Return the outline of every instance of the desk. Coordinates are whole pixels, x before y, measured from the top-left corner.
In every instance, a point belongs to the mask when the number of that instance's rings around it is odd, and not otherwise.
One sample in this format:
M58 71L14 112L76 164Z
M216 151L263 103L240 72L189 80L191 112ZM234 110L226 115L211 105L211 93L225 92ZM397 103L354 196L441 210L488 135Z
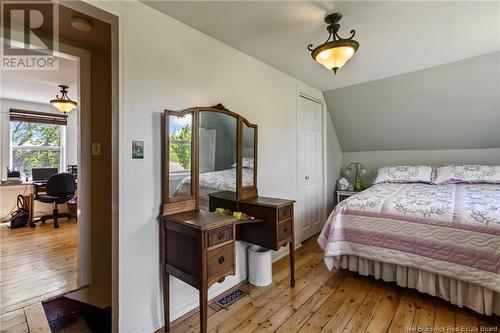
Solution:
M8 222L11 216L10 214L12 211L17 209L16 206L17 198L19 194L24 195L29 205L30 201L29 194L31 193L32 189L31 190L32 184L30 183L22 183L18 184L4 183L0 185L0 218L2 219L0 222Z
M44 215L50 215L52 212L52 205L40 202L34 203L34 195L35 191L32 181L24 182L18 184L8 183L0 183L0 218L5 218L2 222L8 221L10 217L10 213L16 205L17 196L20 194L24 195L30 210L29 222L31 223L33 220L37 216ZM67 212L66 205L63 205L60 210L62 212ZM35 212L36 216L34 216Z
M193 210L181 213L161 216L160 238L162 270L163 296L165 316L165 331L169 331L169 320L170 316L169 301L169 277L172 275L199 290L200 310L200 332L205 333L207 329L208 288L215 283L224 281L226 276L235 274L235 241L241 240L271 249L276 251L283 246L289 245L290 252L291 286L295 286L294 263L294 242L293 205L294 201L264 197L257 197L252 199L237 201L233 192L220 192L209 195L209 206L211 211L217 208L226 208L232 211L241 211L250 216L255 216L255 220L238 221L231 216L219 216L212 212L200 210Z

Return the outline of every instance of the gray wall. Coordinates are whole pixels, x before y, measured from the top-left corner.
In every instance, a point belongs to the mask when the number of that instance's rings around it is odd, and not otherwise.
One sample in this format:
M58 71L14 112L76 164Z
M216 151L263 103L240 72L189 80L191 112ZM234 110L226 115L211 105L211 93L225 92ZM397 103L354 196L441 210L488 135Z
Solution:
M470 163L483 164L491 164L500 165L500 148L494 148L490 149L477 149L455 150L434 150L422 151L412 150L380 151L350 152L343 154L345 168L351 161L359 161L367 167L368 175L363 178L365 185L369 185L375 176L378 168L387 165L440 165L453 163L462 164Z
M461 149L500 148L500 52L494 53L405 74L324 92L325 97L343 152L399 150L438 150Z
M324 94L343 153L344 167L354 161L361 161L367 168L369 173L364 180L366 186L370 184L378 168L385 165L437 165L455 163L500 164L500 51L490 54L401 75L325 92Z
M338 180L342 175L342 169L344 157L339 143L330 113L328 112L325 118L326 140L326 149L327 153L325 157L327 162L326 179L328 192L327 190L327 209L328 215L333 210L335 198L334 191L330 190L336 188L336 184Z
M200 126L208 130L212 129L216 130L215 166L215 171L224 170L229 169L231 165L236 162L237 139L236 135L237 131L237 118L222 113L212 112L202 112L200 115Z

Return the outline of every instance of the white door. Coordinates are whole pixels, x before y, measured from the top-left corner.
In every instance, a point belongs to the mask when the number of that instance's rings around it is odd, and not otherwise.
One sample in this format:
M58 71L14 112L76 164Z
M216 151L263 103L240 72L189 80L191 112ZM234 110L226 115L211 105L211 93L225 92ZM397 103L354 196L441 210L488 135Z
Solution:
M322 104L303 97L299 97L298 106L298 133L299 137L298 144L298 181L297 220L299 227L300 242L305 240L320 232L323 224L321 220L321 213L323 204L322 191Z

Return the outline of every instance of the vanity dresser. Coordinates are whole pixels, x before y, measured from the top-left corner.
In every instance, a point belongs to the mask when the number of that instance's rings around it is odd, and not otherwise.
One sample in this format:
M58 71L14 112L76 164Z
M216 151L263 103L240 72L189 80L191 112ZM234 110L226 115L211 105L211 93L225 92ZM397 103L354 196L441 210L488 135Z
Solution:
M276 250L288 245L290 261L290 285L294 287L294 239L293 200L257 196L257 148L258 128L240 115L219 104L212 107L196 107L180 111L165 111L163 126L163 202L160 220L160 246L165 325L165 332L170 330L169 281L171 275L199 290L200 332L207 332L208 288L215 283L223 282L226 276L235 275L235 242L239 240ZM233 217L232 212L243 212L243 217ZM223 208L225 214L220 214Z

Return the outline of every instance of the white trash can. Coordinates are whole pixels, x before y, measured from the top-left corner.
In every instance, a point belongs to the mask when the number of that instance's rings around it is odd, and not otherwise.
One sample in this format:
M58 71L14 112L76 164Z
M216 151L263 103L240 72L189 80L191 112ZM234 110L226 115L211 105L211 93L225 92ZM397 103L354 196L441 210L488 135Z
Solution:
M252 285L257 286L266 286L272 283L272 265L271 250L255 245L251 245L248 249L248 260L249 276L248 280Z

